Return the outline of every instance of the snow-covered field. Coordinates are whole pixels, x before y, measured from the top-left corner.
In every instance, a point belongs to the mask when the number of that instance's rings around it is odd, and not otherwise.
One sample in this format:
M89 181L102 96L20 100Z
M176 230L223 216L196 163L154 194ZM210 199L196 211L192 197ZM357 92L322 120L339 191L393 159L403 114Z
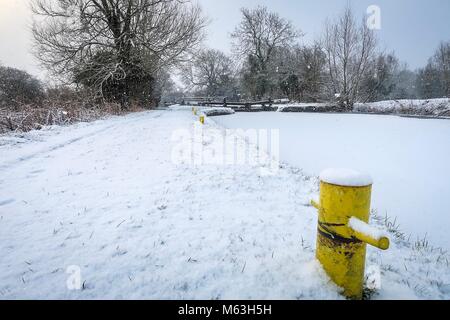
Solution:
M427 237L433 245L450 249L450 190L450 120L429 120L404 118L393 116L355 115L342 114L255 113L213 118L224 126L232 128L280 128L280 156L282 161L303 169L306 174L317 176L321 171L330 167L351 168L371 174L375 181L373 192L373 208L377 210L378 214L396 218L400 228L414 239Z
M310 115L273 114L276 126L280 116L297 119L287 132L294 132L306 122L310 128L334 125L332 133L315 129L314 137L306 132L304 137L315 149L293 146L292 155L301 149L306 161L283 166L276 175L262 175L259 166L246 164L236 165L208 165L178 164L173 161L174 132L193 129L193 124L198 121L187 107L141 113L67 127L55 127L14 137L2 137L0 144L0 299L37 298L97 299L101 298L178 299L340 299L340 290L331 283L314 257L317 220L317 213L309 204L310 199L317 196L317 179L304 174L300 167L315 173L311 165L315 157L316 168L363 163L365 150L351 163L337 161L341 153L352 153L349 145L333 147L338 154L332 158L323 158L319 142L340 138L353 139L345 134L348 123L330 117L322 123ZM441 251L409 242L400 235L391 232L392 246L386 253L369 247L367 263L369 272L381 271L381 286L371 298L377 299L402 298L450 299L449 255ZM443 142L448 136L448 124L437 122L426 128L414 126L412 140L404 141L395 154L389 154L382 148L386 127L378 126L380 142L372 147L379 154L378 163L380 169L414 144L421 145L424 151L414 161L422 162L427 173L410 171L412 161L407 162L405 171L421 178L429 175L433 183L420 189L445 196L447 191L446 174L434 158L448 155L444 145L440 154L429 154L433 146ZM235 115L224 117L220 121L236 124L265 125L270 121L263 114L251 114L262 119ZM187 139L194 147L206 147L222 135L220 130L215 136L205 135L204 140L194 136ZM405 188L390 196L404 204L404 198L420 203L422 194L406 193ZM372 129L368 124L354 121L352 130L366 132ZM386 167L386 176L404 174L399 168ZM442 136L427 137L427 129L436 126ZM445 217L432 211L426 219L433 220L438 214L441 225L445 224ZM211 119L207 119L205 128L222 129ZM432 180L432 172L442 169L439 181ZM236 148L248 148L246 140L240 139ZM384 186L375 172L371 170L378 186ZM401 137L393 135L388 142L397 143ZM79 275L81 290L72 290L77 281ZM299 117L310 117L308 121L298 121ZM434 208L446 203L443 198ZM394 129L401 133L398 123Z

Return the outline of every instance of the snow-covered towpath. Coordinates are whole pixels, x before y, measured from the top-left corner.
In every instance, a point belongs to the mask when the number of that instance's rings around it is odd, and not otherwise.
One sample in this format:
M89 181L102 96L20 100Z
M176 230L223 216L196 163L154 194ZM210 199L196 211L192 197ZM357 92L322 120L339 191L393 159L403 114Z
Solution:
M0 299L28 298L51 299L122 299L340 299L339 289L331 284L314 257L317 213L307 204L317 189L317 180L303 175L300 169L286 167L273 176L262 176L258 167L247 165L222 166L206 165L202 166L178 165L172 159L173 144L172 133L179 129L191 129L195 119L187 109L173 109L166 111L152 111L67 127L57 127L50 130L25 134L23 139L2 138L0 149ZM373 298L450 298L450 278L447 253L415 249L403 241L394 242L388 253L369 249L368 265L381 271L381 288ZM79 270L82 290L69 290L77 280ZM206 127L217 125L208 120Z

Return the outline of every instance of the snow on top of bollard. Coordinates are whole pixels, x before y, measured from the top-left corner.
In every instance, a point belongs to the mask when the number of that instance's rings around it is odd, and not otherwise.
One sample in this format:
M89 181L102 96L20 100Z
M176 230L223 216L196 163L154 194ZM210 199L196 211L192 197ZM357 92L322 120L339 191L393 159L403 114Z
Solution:
M368 186L373 184L373 180L370 175L366 174L350 169L327 169L320 174L320 180L327 183L340 186L355 187L361 187Z
M369 225L366 223L355 217L351 217L349 220L348 226L353 229L353 230L358 232L369 236L374 239L378 241L382 238L388 236L388 234L383 230L381 230Z

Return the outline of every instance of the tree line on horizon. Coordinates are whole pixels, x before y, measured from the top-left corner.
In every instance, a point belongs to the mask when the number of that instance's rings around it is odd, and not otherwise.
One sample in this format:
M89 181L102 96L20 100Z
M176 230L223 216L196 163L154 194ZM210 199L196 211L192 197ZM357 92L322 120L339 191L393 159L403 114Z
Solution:
M393 54L380 50L375 32L366 25L364 17L360 21L348 6L336 19L328 19L320 38L308 45L300 45L299 41L303 35L290 21L262 6L241 9L241 20L231 35L233 51L231 55L203 46L207 21L199 6L191 1L163 0L32 0L32 7L35 18L32 30L34 39L33 54L60 84L50 90L69 90L89 98L90 106L105 102L119 104L124 111L134 105L152 107L185 94L236 99L288 98L294 101L307 102L334 101L350 109L355 102L364 102L395 99L424 99L450 97L450 41L442 42L425 67L412 71ZM26 72L0 65L0 106L16 106L22 104L42 103L48 93L44 85ZM179 88L171 76L178 72L185 88Z
M292 23L262 6L253 9L242 8L242 20L231 35L232 39L233 54L229 56L218 50L206 48L202 50L185 66L181 75L184 83L194 95L223 96L236 98L259 99L266 97L287 97L293 101L308 102L335 101L349 108L356 102L367 102L396 99L425 99L450 97L450 41L442 42L425 67L414 71L396 57L395 53L380 50L375 32L368 27L364 17L359 21L348 6L344 12L332 20L327 20L321 37L309 45L300 45L298 41L302 36L301 31L297 30Z

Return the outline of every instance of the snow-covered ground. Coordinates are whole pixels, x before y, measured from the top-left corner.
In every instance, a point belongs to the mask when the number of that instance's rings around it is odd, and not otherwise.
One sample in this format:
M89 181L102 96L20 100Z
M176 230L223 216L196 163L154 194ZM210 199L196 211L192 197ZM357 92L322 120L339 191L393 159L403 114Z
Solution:
M54 298L81 299L113 298L162 299L340 299L339 290L329 280L314 257L317 220L317 214L308 201L317 196L317 179L306 175L299 169L303 164L307 168L314 155L320 167L333 163L323 163L317 149L302 149L307 160L298 167L285 165L274 175L263 175L259 165L199 165L174 162L174 133L195 131L193 124L199 122L187 106L163 111L152 111L67 127L55 127L39 132L31 132L19 137L3 137L0 143L0 299L31 298L47 299ZM450 299L449 257L447 253L411 243L391 233L392 246L386 253L369 247L367 269L372 275L381 272L381 286L372 297L382 299L397 298ZM223 131L212 119L208 119L204 128L220 129L215 133L206 133L203 139L188 134L183 143L193 146L193 150L206 148L222 135ZM322 132L322 137L338 135L343 125L337 118L327 120L335 126L336 133ZM231 123L243 118L239 115L223 117ZM425 155L430 145L442 141L436 138L423 146ZM244 139L238 139L237 149L249 147ZM356 130L370 130L366 126L354 124ZM444 196L446 184L436 184ZM81 290L72 290L77 283L80 279ZM407 197L419 201L416 193ZM309 126L313 127L315 119L309 119ZM444 136L448 127L441 124ZM250 149L249 158L257 151ZM380 168L386 164L379 159ZM403 196L404 190L395 194ZM349 152L344 146L340 151ZM428 169L436 165L430 162Z

